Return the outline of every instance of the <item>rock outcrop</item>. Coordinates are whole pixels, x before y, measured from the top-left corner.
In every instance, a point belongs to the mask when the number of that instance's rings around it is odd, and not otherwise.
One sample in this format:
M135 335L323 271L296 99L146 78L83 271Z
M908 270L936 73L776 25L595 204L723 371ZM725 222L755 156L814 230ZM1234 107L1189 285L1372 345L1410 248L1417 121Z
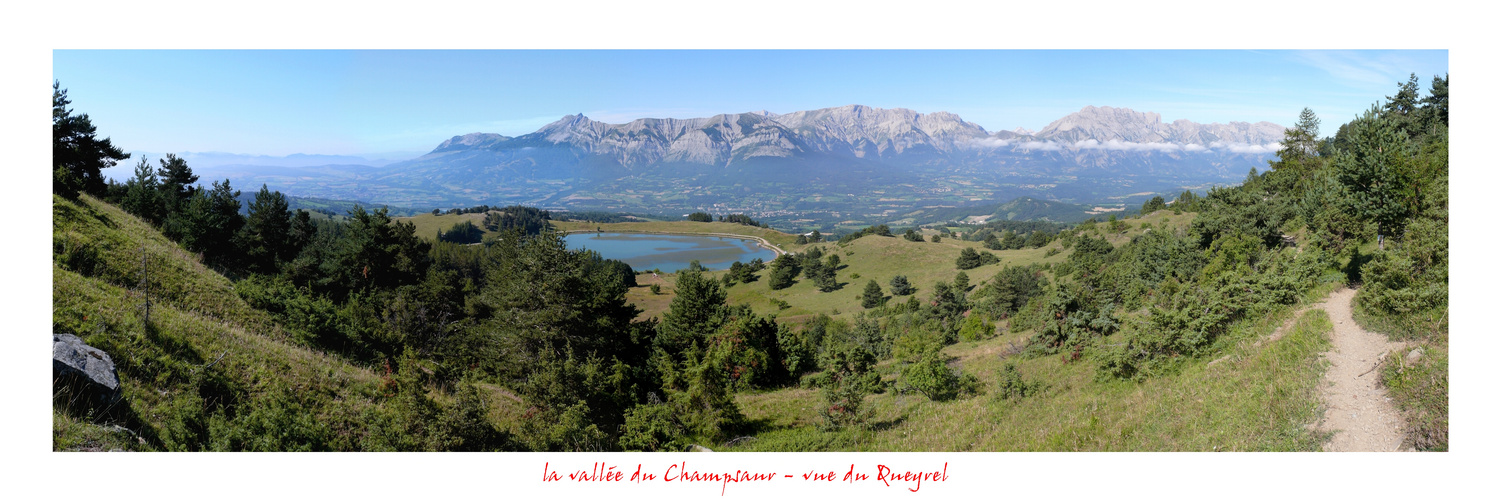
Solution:
M108 354L83 342L79 337L69 334L59 334L53 333L53 346L54 394L60 403L74 410L101 415L109 412L122 400L122 392L114 363Z

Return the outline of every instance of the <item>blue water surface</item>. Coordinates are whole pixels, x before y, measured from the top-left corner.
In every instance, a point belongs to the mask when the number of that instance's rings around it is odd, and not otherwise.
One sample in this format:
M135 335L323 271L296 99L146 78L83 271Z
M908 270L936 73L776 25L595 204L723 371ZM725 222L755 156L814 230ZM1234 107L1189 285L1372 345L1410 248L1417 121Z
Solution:
M698 260L702 266L711 270L728 269L734 261L748 263L757 257L768 263L776 257L775 251L761 247L757 241L730 237L708 236L618 233L593 233L573 233L564 237L569 249L591 249L606 258L624 261L636 270L659 269L663 272L674 272L687 268L691 260Z

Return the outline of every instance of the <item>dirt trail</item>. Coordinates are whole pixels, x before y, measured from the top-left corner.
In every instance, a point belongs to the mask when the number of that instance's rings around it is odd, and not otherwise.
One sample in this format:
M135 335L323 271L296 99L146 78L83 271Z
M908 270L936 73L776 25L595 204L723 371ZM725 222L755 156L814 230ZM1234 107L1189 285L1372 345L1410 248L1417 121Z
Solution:
M1327 312L1333 324L1332 349L1323 355L1331 364L1318 390L1326 408L1323 418L1316 424L1319 430L1334 432L1332 439L1323 446L1324 451L1400 451L1403 436L1402 421L1383 388L1378 385L1379 372L1374 368L1386 353L1402 349L1405 343L1387 341L1383 335L1365 330L1355 323L1352 317L1351 301L1355 294L1354 289L1342 289L1331 294L1325 301L1313 306Z

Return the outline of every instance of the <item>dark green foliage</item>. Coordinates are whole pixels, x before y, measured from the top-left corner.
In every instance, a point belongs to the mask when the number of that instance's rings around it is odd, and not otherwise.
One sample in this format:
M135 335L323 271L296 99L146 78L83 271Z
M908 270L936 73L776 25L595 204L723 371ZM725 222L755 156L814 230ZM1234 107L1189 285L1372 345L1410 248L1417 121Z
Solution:
M699 355L696 350L688 352L680 363L669 361L660 356L653 359L653 366L661 374L662 386L668 397L666 404L672 407L669 429L674 426L682 429L683 435L694 436L711 441L722 441L734 431L744 425L744 418L734 400L728 374L724 368L731 351L724 348L710 349L707 354ZM639 438L631 438L632 443L650 442ZM664 427L659 422L656 427Z
M800 245L804 245L809 244L810 240L808 239L806 235L799 235L794 241L795 244Z
M197 189L194 185L200 179L183 160L170 153L163 159L159 159L159 166L157 174L164 197L169 210L178 210Z
M1172 205L1174 212L1195 212L1199 209L1198 202L1202 199L1195 193L1189 190L1180 194L1176 199Z
M760 226L760 224L747 215L741 214L731 214L722 218L722 221L751 226Z
M987 243L986 247L992 250L1014 250L1023 248L1025 244L1025 239L1020 236L1014 231L1005 231L1002 235L999 242L999 248L991 248Z
M863 308L870 309L883 305L885 297L880 286L872 278L868 283L861 297L861 304Z
M1043 276L1041 268L1033 265L1024 267L1008 266L1003 269L975 293L972 299L976 309L998 318L1006 318L1014 314L1033 298L1042 295L1047 287L1047 279Z
M160 188L161 183L155 171L144 156L137 166L135 172L135 176L126 183L126 192L120 204L122 209L154 225L159 225L165 219L168 209Z
M814 229L808 236L808 242L815 243L822 242L824 238L822 234L818 230Z
M749 270L749 266L747 266L738 261L732 263L730 268L726 275L730 281L748 283L755 280L754 274Z
M1146 214L1148 215L1158 210L1162 210L1167 208L1167 205L1164 199L1160 196L1155 196L1143 204L1141 211L1142 214Z
M1051 235L1042 231L1032 231L1026 239L1025 246L1029 248L1039 248L1044 246L1051 242Z
M445 231L440 230L437 236L437 240L462 244L471 244L481 242L483 235L483 231L477 226L470 221L464 220L453 225L449 230Z
M857 232L845 235L838 239L840 243L847 243L864 236L871 235L890 237L892 236L887 225L880 225L867 227Z
M1129 243L1120 247L1116 261L1106 272L1107 277L1125 307L1132 310L1142 306L1156 295L1158 285L1165 280L1171 278L1181 281L1190 281L1206 263L1204 255L1191 241L1162 232L1153 231L1136 237Z
M550 221L551 217L550 212L530 207L516 205L502 208L497 211L489 212L482 223L488 231L505 233L503 232L517 231L525 235L536 235L551 227Z
M661 292L661 288L659 284L652 284L649 288L653 295L659 295Z
M972 248L967 247L962 250L960 255L955 262L958 269L963 270L971 269L979 267L982 263L979 254Z
M1415 152L1406 134L1395 120L1381 116L1373 109L1349 124L1349 149L1340 151L1333 161L1337 179L1344 187L1358 216L1375 222L1379 236L1399 236L1404 231L1406 223L1422 203L1422 194L1413 171L1413 157Z
M909 282L904 275L897 275L891 279L890 283L891 293L896 296L902 296L914 293L915 289Z
M1007 362L1004 366L998 382L997 395L1004 400L1017 400L1036 394L1041 388L1040 382L1026 382L1014 363Z
M704 345L707 338L719 329L729 317L725 304L727 294L717 282L704 278L700 272L687 271L679 274L676 283L676 293L667 312L663 314L661 322L658 326L657 346L669 353L681 353L693 344Z
M901 382L907 386L934 401L944 401L977 393L979 386L978 379L971 374L965 374L958 370L947 366L947 356L942 353L942 349L945 344L939 336L924 330L920 330L903 337L899 350L902 364L900 375Z
M355 207L349 214L347 222L330 231L318 231L318 240L298 260L307 259L317 270L310 273L309 280L298 284L308 285L338 301L355 291L380 289L389 290L405 285L420 282L430 262L427 253L432 245L415 236L415 228L412 224L392 221L384 207L368 213L361 207Z
M617 223L632 222L638 220L628 217L628 214L610 212L594 211L571 211L552 215L558 220L581 221L599 223Z
M677 417L678 412L673 406L658 402L653 404L643 404L635 406L626 412L624 426L619 442L620 447L626 450L645 451L680 451L690 443L685 442L686 430L683 424Z
M1079 358L1086 343L1095 338L1111 335L1119 329L1119 323L1114 314L1115 305L1105 300L1099 300L1096 289L1073 282L1061 284L1052 288L1047 295L1040 297L1042 309L1036 334L1029 340L1027 349L1036 352L1050 354L1063 353L1066 360L1075 360Z
M999 257L988 251L981 251L978 253L979 257L979 265L982 266L996 264L1000 262Z
M830 292L839 288L836 277L836 272L833 265L825 264L822 260L814 258L808 260L804 267L803 272L814 284L821 292Z
M713 217L709 214L705 212L694 212L688 215L687 218L689 221L700 222L713 222Z
M781 254L770 265L770 274L768 280L769 287L773 290L785 289L795 283L795 278L802 271L797 259L790 254Z
M1448 125L1448 74L1441 77L1434 76L1429 91L1429 96L1423 99L1423 108L1427 115L1428 122L1424 130L1429 129L1437 124Z
M1004 247L999 237L995 233L991 232L986 235L982 241L982 243L987 249L994 250L1003 250Z
M773 319L756 315L747 307L732 308L730 320L711 338L707 359L718 363L728 377L728 385L733 391L751 388L766 388L784 385L792 381L805 360L800 358L790 368L785 361L786 356L781 347L784 341L788 342L793 335L789 329L776 323Z
M53 145L52 149L53 165L53 192L73 199L80 192L103 197L106 187L101 170L112 167L119 161L130 157L113 144L109 138L96 138L96 129L87 114L75 114L67 106L72 103L67 97L67 89L60 89L60 83L54 80L52 117Z
M863 425L870 416L870 410L863 405L865 397L879 390L881 385L879 374L873 370L877 358L868 349L853 343L837 343L826 349L819 363L825 370L817 377L817 384L821 389L827 407L823 411L825 426L832 429Z
M941 242L942 236L940 235L933 235L931 240L933 243L937 243Z
M214 266L230 266L236 264L242 254L240 249L235 246L234 238L246 221L240 215L239 191L232 190L227 179L221 183L214 181L210 190L195 190L180 209L168 215L164 227L166 233L181 242L187 250L203 254L205 263Z
M919 233L912 229L908 229L903 236L907 241L918 242L924 241L923 236Z
M1121 343L1103 353L1100 360L1101 374L1123 378L1146 376L1166 368L1175 356L1193 356L1201 354L1237 320L1260 315L1276 307L1294 303L1298 296L1319 282L1330 263L1320 251L1307 251L1300 254L1292 250L1264 251L1252 238L1241 236L1217 241L1210 250L1210 259L1193 282L1182 282L1169 277L1160 285L1146 325L1129 331Z
M261 273L270 273L276 270L280 263L290 261L301 248L293 234L293 217L288 210L285 196L278 192L270 192L264 184L250 205L241 237L242 248L245 252L245 263L251 271Z
M960 271L954 278L953 287L956 294L963 295L969 291L970 285L969 276L964 272Z
M1112 233L1121 233L1128 229L1128 225L1123 222L1124 221L1119 220L1115 214L1111 214L1108 220L1108 230Z

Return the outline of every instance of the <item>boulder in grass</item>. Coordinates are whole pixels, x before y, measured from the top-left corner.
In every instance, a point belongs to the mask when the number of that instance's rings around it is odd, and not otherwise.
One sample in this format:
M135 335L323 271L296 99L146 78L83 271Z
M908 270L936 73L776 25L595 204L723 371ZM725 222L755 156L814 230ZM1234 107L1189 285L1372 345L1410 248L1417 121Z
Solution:
M72 409L99 415L106 414L122 400L122 393L115 366L108 354L83 342L78 336L53 333L53 346L54 394L58 401Z

